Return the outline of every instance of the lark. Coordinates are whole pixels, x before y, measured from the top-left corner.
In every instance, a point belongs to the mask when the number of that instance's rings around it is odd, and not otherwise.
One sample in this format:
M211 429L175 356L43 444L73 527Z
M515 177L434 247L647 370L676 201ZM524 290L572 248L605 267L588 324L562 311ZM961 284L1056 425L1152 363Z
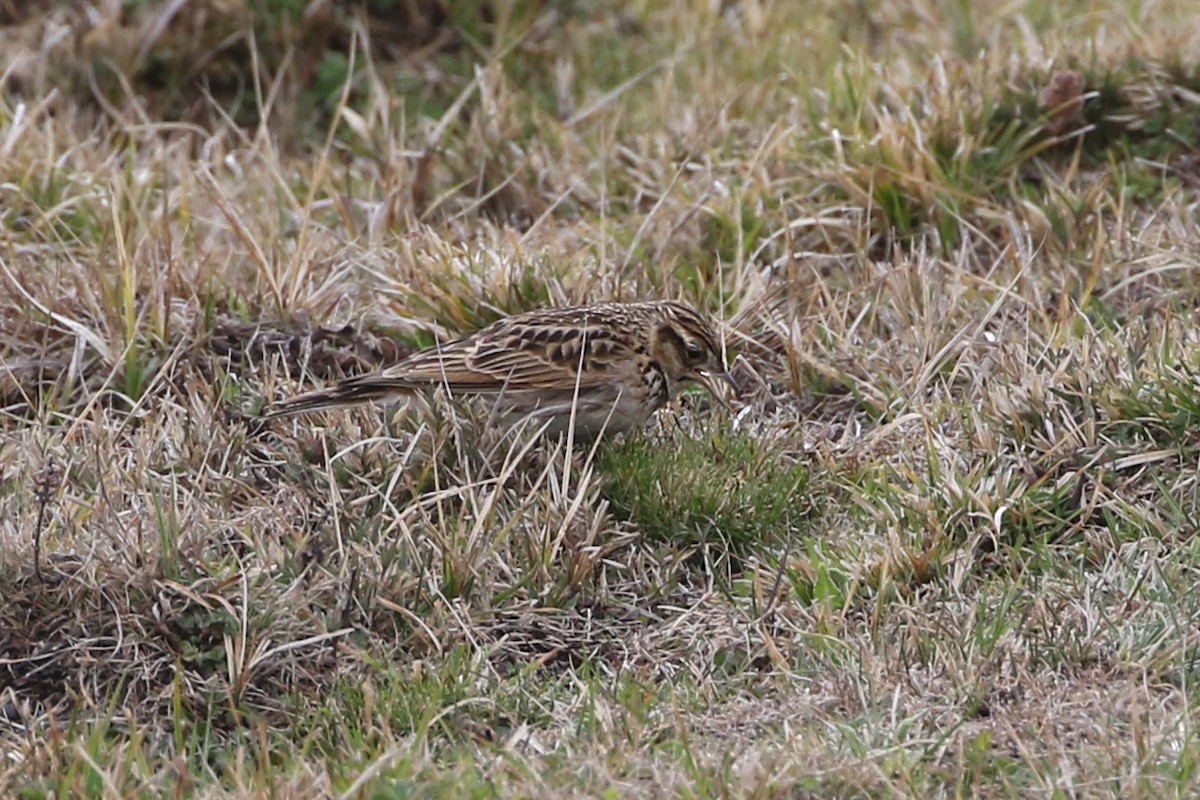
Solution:
M507 425L527 420L553 434L571 430L584 437L638 428L686 387L700 384L719 399L718 378L734 383L724 367L721 344L711 320L687 305L669 300L631 303L608 303L538 310L512 315L463 338L424 349L385 369L356 377L273 404L266 412L267 418L344 407L371 401L388 401L440 389L450 396L483 396L491 399L499 421Z

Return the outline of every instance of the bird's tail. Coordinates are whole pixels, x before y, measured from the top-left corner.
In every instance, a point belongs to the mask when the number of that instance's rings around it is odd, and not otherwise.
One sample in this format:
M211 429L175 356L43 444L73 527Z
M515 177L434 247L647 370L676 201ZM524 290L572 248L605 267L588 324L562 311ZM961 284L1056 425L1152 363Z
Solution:
M380 375L369 374L350 378L328 387L311 391L271 404L264 412L264 417L269 419L284 416L346 407L374 401L390 400L411 392L413 388L410 384Z

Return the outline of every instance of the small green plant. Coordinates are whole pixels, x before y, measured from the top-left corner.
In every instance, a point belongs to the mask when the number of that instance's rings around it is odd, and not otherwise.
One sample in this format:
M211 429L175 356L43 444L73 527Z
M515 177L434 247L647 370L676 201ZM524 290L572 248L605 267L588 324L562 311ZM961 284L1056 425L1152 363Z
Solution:
M779 541L794 533L800 521L810 513L811 503L805 493L809 477L803 466L788 461L750 435L722 430L700 439L680 437L667 443L650 437L634 437L605 449L599 457L599 471L606 476L604 494L617 514L638 523L645 537L684 546L720 541L735 555L744 555L760 542Z

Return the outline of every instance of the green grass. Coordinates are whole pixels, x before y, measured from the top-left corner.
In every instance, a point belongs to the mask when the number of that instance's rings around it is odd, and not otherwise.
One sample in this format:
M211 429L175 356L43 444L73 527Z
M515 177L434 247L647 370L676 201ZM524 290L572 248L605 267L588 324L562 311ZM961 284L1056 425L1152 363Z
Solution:
M812 498L807 494L808 474L801 465L787 463L780 454L743 433L727 430L694 439L690 436L634 437L602 450L597 468L606 476L603 495L618 516L634 521L647 540L663 542L683 551L707 545L739 557L776 548L802 535L812 510Z

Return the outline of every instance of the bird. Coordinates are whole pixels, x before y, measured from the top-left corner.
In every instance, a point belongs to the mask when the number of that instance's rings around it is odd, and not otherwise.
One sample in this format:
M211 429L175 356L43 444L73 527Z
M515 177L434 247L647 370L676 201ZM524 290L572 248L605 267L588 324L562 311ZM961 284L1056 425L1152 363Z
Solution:
M491 398L499 421L509 427L527 419L551 435L571 430L577 436L589 438L638 428L684 388L701 384L719 401L718 378L737 388L725 367L720 338L710 318L681 302L666 300L635 302L611 302L541 309L514 314L459 339L425 348L386 368L354 377L271 404L263 414L267 418L345 407L372 401L388 401L442 388L449 396L480 396Z

